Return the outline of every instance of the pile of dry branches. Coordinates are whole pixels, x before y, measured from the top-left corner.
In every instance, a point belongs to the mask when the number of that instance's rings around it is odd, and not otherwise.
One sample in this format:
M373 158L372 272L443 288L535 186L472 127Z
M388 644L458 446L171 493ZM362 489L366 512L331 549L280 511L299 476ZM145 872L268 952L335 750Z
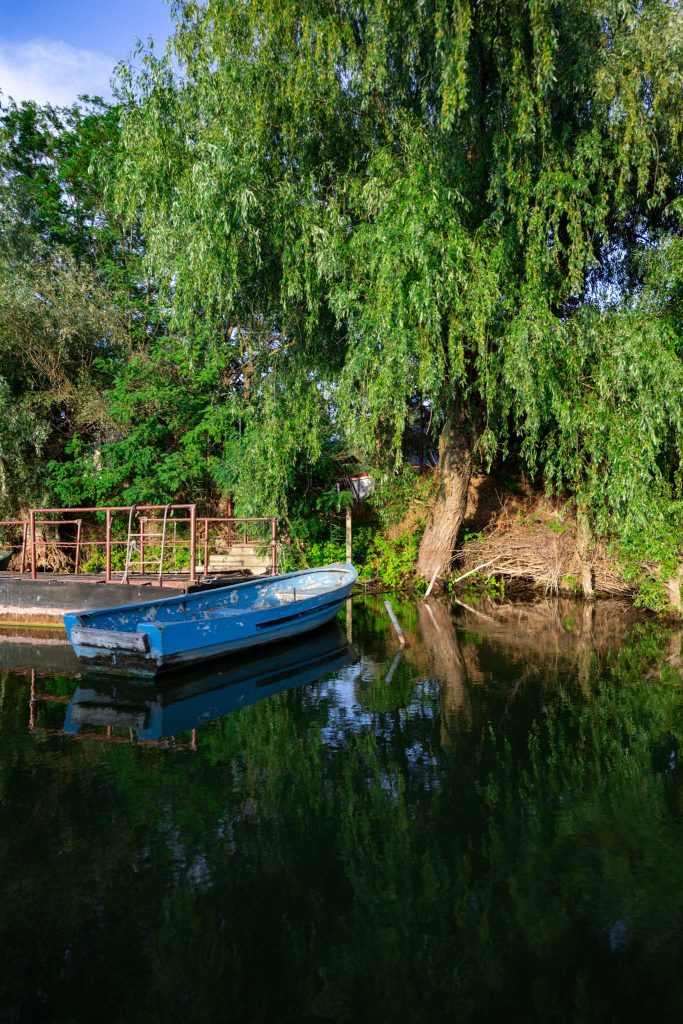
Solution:
M540 514L537 506L534 515L509 515L503 509L492 525L484 534L467 542L462 549L462 574L481 566L483 574L521 580L542 587L546 593L572 592L578 590L588 571L595 592L612 595L627 594L631 588L620 576L618 568L599 544L588 547L580 543L576 523L571 520L561 520L557 514L545 507Z

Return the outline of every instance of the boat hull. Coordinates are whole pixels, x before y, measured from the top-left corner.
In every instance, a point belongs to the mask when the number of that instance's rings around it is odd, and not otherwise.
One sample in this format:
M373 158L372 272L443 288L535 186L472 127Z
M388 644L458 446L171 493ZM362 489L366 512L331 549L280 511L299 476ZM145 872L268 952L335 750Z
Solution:
M267 584L247 583L230 588L229 598L217 591L199 598L176 598L92 614L72 613L63 617L67 633L79 660L91 670L126 675L137 675L149 678L238 652L285 640L293 640L332 621L349 597L356 578L355 570L343 567L345 575L332 589L322 590L306 598L304 589L289 603L274 604L263 599L263 595L290 588L296 596L296 584L303 578L334 570L340 577L342 567L326 567L321 570L270 578ZM248 605L250 587L259 599ZM155 617L156 605L161 613ZM243 599L245 608L238 607Z

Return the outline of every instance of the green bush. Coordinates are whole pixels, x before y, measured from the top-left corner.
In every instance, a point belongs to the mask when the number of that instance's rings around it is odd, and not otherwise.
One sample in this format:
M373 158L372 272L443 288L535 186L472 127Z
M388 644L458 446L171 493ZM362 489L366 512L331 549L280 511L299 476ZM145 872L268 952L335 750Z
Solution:
M189 547L184 546L174 549L172 545L167 545L164 555L164 570L168 572L185 571L189 568L190 562ZM104 547L92 547L91 553L88 558L81 562L81 572L92 574L104 573L106 569L106 559ZM111 567L113 572L124 572L126 565L126 551L125 544L113 544L111 550ZM148 573L158 572L161 550L159 545L153 546L147 545L145 549L145 561ZM130 566L130 572L139 572L139 551L135 550L131 555ZM87 544L83 546L87 549Z
M464 599L475 600L485 598L501 600L505 594L504 578L477 572L468 578L461 592ZM453 593L456 589L456 584L459 574L455 572L449 579L447 585L448 592Z
M307 546L305 556L308 567L312 567L330 564L336 562L344 562L346 558L345 548L345 544L337 542L333 540L329 540L324 542L314 542Z
M408 532L390 540L381 534L376 534L366 563L362 570L361 578L367 580L375 580L392 589L400 589L405 587L424 588L424 581L416 575L415 568L421 535L417 532Z
M90 574L96 574L105 571L105 557L103 551L96 547L90 557L81 563L81 571Z

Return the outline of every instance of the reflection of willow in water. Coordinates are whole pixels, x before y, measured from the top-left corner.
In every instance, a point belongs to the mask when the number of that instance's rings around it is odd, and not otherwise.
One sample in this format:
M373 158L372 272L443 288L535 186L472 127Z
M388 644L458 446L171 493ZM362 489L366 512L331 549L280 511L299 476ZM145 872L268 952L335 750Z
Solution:
M472 695L482 687L502 687L507 690L507 699L513 699L527 682L553 689L560 684L581 688L588 696L591 678L606 667L633 628L641 628L644 620L630 602L608 601L593 603L554 598L531 603L491 604L485 611L475 608L454 610L447 602L431 599L406 610L402 620L409 642L401 651L406 666L408 686L414 685L417 678L432 678L439 684L443 728L442 741L447 737L447 721L457 715L461 727L470 719ZM671 630L668 663L680 663L680 632ZM370 599L363 610L377 629L382 617L378 602ZM387 653L381 651L384 668L393 653L390 645ZM371 707L379 706L374 689ZM387 691L383 702L391 704L391 694ZM401 697L405 700L406 672ZM376 676L387 681L381 668Z
M596 659L602 663L622 644L629 630L642 618L630 602L613 601L593 602L579 602L561 598L540 601L493 606L484 617L474 609L459 616L458 625L469 636L480 637L496 647L498 654L504 656L506 663L515 665L525 674L543 669L553 681L570 676L581 685L587 680L591 664ZM485 682L486 674L479 681Z
M483 612L476 608L459 610L455 616L444 603L439 602L440 611L439 624L441 629L450 620L461 634L461 642L478 641L494 647L499 657L503 653L507 664L531 672L541 670L564 673L575 670L574 674L584 671L594 658L603 661L621 646L632 628L644 620L632 604L618 601L581 602L560 598L524 603L492 605ZM474 663L471 667L477 682L484 683L488 673L479 674ZM422 604L419 608L421 625L424 617Z
M597 638L583 692L577 687L576 660L541 640L487 639L485 620L458 637L447 629L450 615L434 609L426 629L421 608L400 618L412 637L395 678L397 692L413 691L402 708L375 700L371 723L361 729L349 715L326 742L335 693L311 688L279 693L209 726L196 757L146 756L131 748L98 748L28 735L9 680L0 728L11 754L0 758L1 813L12 826L0 832L1 942L9 952L0 980L0 1003L14 1019L127 1021L350 1021L387 1022L677 1020L683 1015L683 827L678 750L683 731L679 675L669 661L670 633L653 623L637 627L620 643ZM377 665L376 680L356 683L356 693L376 699L394 654L393 638L360 607L353 635L366 661ZM417 747L430 752L438 774L411 775ZM447 682L430 718L432 692L424 680L444 673ZM439 744L439 707L448 715L449 746Z

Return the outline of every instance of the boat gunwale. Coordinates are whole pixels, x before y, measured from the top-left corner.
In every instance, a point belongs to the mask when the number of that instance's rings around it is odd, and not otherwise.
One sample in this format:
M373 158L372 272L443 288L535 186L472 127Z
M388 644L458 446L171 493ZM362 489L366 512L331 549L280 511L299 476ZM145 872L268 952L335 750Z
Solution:
M268 582L280 581L333 570L347 573L351 578L351 586L356 580L359 574L351 562L345 562L295 571L290 573L259 577L236 584L228 584L224 587L217 587L207 591L198 590L192 593L177 595L167 598L159 598L144 602L114 606L100 609L80 610L65 613L64 620L77 620L77 625L86 625L85 619L94 619L120 612L130 613L135 611L152 607L168 606L200 600L210 595L214 596L225 590L235 591ZM310 600L323 595L325 591L310 596ZM256 609L242 609L242 614L248 613ZM95 625L89 628L102 628ZM159 625L151 622L144 624ZM349 586L347 581L343 586Z

